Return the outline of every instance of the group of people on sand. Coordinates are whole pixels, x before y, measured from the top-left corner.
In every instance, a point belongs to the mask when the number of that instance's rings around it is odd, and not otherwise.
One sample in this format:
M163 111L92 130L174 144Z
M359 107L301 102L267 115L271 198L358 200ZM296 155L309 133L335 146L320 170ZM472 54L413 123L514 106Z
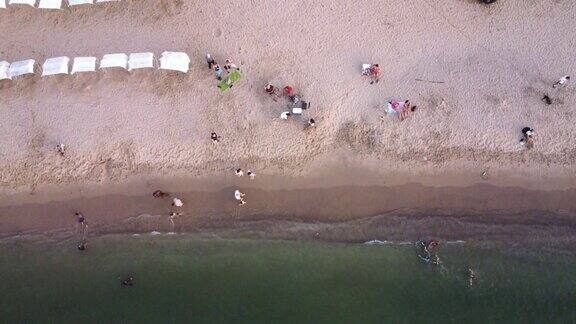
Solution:
M284 97L288 100L288 107L290 108L302 100L301 96L295 93L295 91L293 87L289 85L285 86L282 90L270 83L268 83L264 88L265 92L276 102L279 98ZM290 119L293 114L290 110L281 112L280 119L285 120ZM310 117L304 127L305 130L316 126L316 120ZM303 103L302 107L305 107L302 109L309 109L309 103Z
M170 211L168 215L168 218L171 224L171 232L169 233L174 233L175 225L175 219L176 219L182 216L181 207L185 206L184 205L183 201L179 198L177 197L173 197L171 205L173 207ZM154 198L166 198L170 197L170 193L164 192L160 190L156 190L152 194Z

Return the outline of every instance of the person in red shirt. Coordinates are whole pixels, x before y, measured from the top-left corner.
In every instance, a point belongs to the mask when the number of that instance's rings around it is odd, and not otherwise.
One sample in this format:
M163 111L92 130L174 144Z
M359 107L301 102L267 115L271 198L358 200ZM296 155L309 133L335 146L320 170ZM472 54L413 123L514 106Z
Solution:
M380 64L373 64L370 69L370 74L373 79L370 83L371 84L378 83L381 72L379 65Z

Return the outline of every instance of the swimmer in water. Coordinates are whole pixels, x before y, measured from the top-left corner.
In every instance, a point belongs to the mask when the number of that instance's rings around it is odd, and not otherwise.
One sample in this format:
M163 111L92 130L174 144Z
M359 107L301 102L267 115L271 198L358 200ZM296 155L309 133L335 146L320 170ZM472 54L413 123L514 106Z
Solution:
M87 247L87 243L85 242L80 242L78 246L77 247L79 251L85 251Z
M121 286L124 287L129 287L133 286L134 277L130 276L125 279L121 281Z

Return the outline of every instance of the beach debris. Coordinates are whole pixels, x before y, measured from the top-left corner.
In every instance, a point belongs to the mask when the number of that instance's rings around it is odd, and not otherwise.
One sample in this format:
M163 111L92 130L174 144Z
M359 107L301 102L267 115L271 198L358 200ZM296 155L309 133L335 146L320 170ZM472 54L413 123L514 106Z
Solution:
M176 198L173 198L172 206L178 207L182 207L183 205L183 203L181 199L174 197Z
M235 190L234 195L235 199L238 201L240 206L244 205L246 203L244 199L242 198L246 195L239 190Z
M542 96L542 100L545 104L550 105L552 104L552 100L547 94L544 94L543 98Z
M565 84L570 80L570 76L568 75L566 75L562 77L557 81L553 84L553 88L555 88L559 86L563 86Z
M164 198L169 196L171 194L161 191L162 190L157 190L155 191L154 191L152 195L154 196L152 197L159 198Z
M249 170L248 169L247 174L251 180L254 180L256 176L257 175L253 172Z
M243 173L242 169L239 168L235 170L235 172L236 176L241 177L244 175L244 171Z
M212 132L211 135L211 139L214 143L218 143L220 140L220 136L219 136L214 132Z
M56 147L56 151L62 156L64 156L65 155L66 147L64 144L57 144Z
M133 276L128 276L120 282L122 287L130 287L134 285L134 280Z

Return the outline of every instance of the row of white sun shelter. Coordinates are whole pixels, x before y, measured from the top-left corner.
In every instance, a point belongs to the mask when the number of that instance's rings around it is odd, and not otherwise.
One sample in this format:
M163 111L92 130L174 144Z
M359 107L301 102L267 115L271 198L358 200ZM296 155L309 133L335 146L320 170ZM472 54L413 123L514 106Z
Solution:
M62 9L62 0L38 0L38 8L43 9ZM36 6L36 0L0 0L0 8L6 8L7 1L11 5L28 5L34 7ZM121 0L68 0L68 6L73 6L97 3L107 2L120 1Z
M129 55L123 53L109 54L104 55L100 61L99 69L112 68L118 68L125 69L129 71L137 69L150 68L155 68L155 62L154 53L147 52L141 53L132 53ZM0 80L7 79L11 79L18 76L35 73L36 60L30 59L11 63L4 61L0 61ZM187 73L189 69L190 60L188 55L183 52L163 52L161 55L159 69L179 71L183 73ZM46 76L62 74L69 74L69 66L70 58L64 56L47 59L42 66L42 76ZM70 74L82 72L92 72L96 71L96 57L75 57L73 61L72 68Z

